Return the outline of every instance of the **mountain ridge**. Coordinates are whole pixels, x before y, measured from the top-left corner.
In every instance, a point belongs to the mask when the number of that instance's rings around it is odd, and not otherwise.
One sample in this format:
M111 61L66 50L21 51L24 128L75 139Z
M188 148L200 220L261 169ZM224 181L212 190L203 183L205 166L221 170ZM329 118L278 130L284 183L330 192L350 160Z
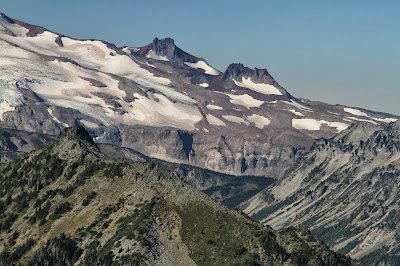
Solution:
M292 225L300 225L311 229L314 235L322 239L335 250L358 259L367 265L396 265L400 257L398 247L398 205L400 142L400 124L397 120L384 127L367 123L354 125L331 139L323 139L316 142L308 154L279 181L243 204L242 208L249 214L276 229Z
M114 160L105 156L99 156L93 143L87 139L88 134L80 126L64 129L56 141L6 164L0 165L0 209L0 235L6 245L0 247L0 264L20 263L29 265L42 264L68 264L73 263L91 265L115 263L145 265L183 264L188 265L233 264L284 265L332 263L346 265L360 265L356 262L331 251L321 242L314 239L306 230L291 228L279 233L254 221L237 211L230 211L183 181L174 173L160 169L155 163L149 163ZM86 149L76 144L81 142Z

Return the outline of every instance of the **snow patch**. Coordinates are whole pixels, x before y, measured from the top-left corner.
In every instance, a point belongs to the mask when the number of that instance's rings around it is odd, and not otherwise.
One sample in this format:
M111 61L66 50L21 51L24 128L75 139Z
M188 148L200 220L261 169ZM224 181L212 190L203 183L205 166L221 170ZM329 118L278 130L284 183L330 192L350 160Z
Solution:
M223 108L219 106L210 104L209 104L205 107L211 110L222 110Z
M271 121L268 118L255 114L252 115L247 117L247 120L255 124L256 127L260 129L263 129L264 127L269 125Z
M207 83L202 83L197 85L200 86L204 88L210 87L209 86L209 84Z
M367 122L377 125L378 123L372 120L367 119L363 119L354 117L347 117L347 118L352 120L354 121Z
M357 116L363 116L368 117L370 116L365 113L357 109L350 108L346 108L346 106L344 109L343 107L344 111Z
M247 88L251 90L255 91L262 94L269 95L282 95L282 93L274 86L269 84L259 83L254 83L249 76L249 78L242 77L242 81L241 82L234 80L233 80L236 85L242 87Z
M210 114L208 114L207 113L206 118L209 123L210 124L216 126L226 126L226 124L221 120L214 116Z
M292 99L289 101L291 102L287 101L281 101L284 103L295 107L301 110L310 112L314 111L312 109L300 104L296 102Z
M169 61L169 60L166 56L162 56L157 54L152 50L151 50L147 53L146 57L149 58L162 61Z
M296 111L295 109L283 109L286 110L298 116L303 116L305 115L301 113Z
M10 111L14 111L15 109L15 107L10 105L7 101L4 101L0 103L0 120L3 121L4 121L3 118L3 114L6 112Z
M297 129L304 130L308 130L313 131L320 130L321 126L324 124L330 127L334 127L339 132L340 132L347 128L350 125L340 122L331 122L323 120L317 120L309 118L305 118L303 119L292 119L292 126Z
M238 124L242 123L248 126L250 125L250 123L242 118L240 117L235 116L231 115L223 115L222 117L226 120L231 122L238 123Z
M364 112L361 111L357 109L350 108L344 107L344 111L354 115L359 116L367 117L376 121L388 123L393 122L398 120L399 119L391 118L378 118L370 116ZM366 120L363 120L357 119L353 117L348 117L351 119L359 121L364 121ZM370 120L368 120L365 122L370 122Z
M218 92L226 95L230 97L231 99L230 101L232 104L239 105L243 106L249 109L252 107L258 107L260 106L265 102L263 101L258 100L247 94L239 95L235 95L226 93Z
M219 71L215 69L210 66L204 61L199 61L195 63L185 62L186 65L193 68L198 69L202 69L204 70L206 74L213 75L219 75L220 73Z
M50 115L53 119L54 121L64 126L65 127L69 127L69 125L63 122L62 122L55 117L53 113L52 109L48 108L47 110Z

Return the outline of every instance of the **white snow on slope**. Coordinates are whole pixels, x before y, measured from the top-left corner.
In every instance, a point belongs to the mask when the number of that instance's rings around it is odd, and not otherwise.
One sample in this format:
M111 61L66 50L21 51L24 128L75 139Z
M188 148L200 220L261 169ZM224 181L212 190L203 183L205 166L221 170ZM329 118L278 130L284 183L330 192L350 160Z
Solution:
M388 123L397 121L399 119L393 118L383 118L385 119L375 118L373 117L371 118L377 121Z
M222 110L223 108L219 106L210 104L209 104L205 107L211 110Z
M4 101L0 103L0 120L3 121L4 121L3 118L3 114L6 112L10 111L14 111L15 109L15 107L14 106L10 106L10 104L8 102Z
M210 114L207 114L206 117L207 121L212 125L217 126L225 126L226 124L221 120L214 116Z
M347 117L348 119L352 119L349 121L353 120L352 122L354 121L367 122L377 125L378 123L372 120L367 119L363 119L354 117Z
M209 86L209 84L207 83L202 83L197 85L200 86L204 88L210 87Z
M151 50L147 53L146 57L149 58L162 61L169 61L169 59L165 56L158 55L152 50Z
M245 125L249 126L250 124L249 122L240 117L235 116L231 115L223 115L222 117L228 121L240 124L241 123L245 124Z
M17 24L11 24L2 16L0 16L0 32L4 32L8 30L9 30L13 33L18 36L26 36L26 32L27 34L29 31L29 30Z
M230 101L232 104L239 105L243 106L249 109L252 107L258 107L260 106L265 102L263 101L258 100L247 94L240 95L236 95L225 93L221 93L230 97L231 99ZM222 92L217 92L220 93Z
M269 84L259 83L255 83L249 78L251 77L247 78L242 77L242 81L241 82L234 80L233 80L236 85L238 86L247 88L254 91L258 92L262 94L271 95L282 95L282 93L274 86Z
M14 37L3 34L0 34L0 38L12 43L14 43L26 50L41 54L52 56L56 56L70 58L82 66L96 70L122 76L133 80L139 76L164 85L168 85L172 82L168 79L154 76L153 74L145 69L140 67L129 54L123 55L118 54L112 49L107 47L107 44L101 41L84 40L86 41L75 40L67 37L62 37L61 40L63 44L62 48L55 42L59 35L46 31L34 37Z
M202 69L204 70L206 74L213 75L219 75L220 73L219 71L215 69L210 66L204 61L199 61L195 63L193 63L185 62L186 65L193 68L198 69Z
M281 101L284 103L295 107L301 110L310 112L314 111L312 109L300 104L296 102L292 99L289 101L291 102L287 101Z
M357 116L362 116L367 117L376 121L388 123L393 122L398 120L399 119L391 118L383 118L385 119L380 118L372 117L367 114L366 113L361 111L357 109L350 108L344 107L344 111ZM355 119L354 117L350 117L348 118L353 119L359 121L365 121L363 120ZM370 122L369 120L366 122Z
M256 127L260 129L263 129L264 127L269 125L271 121L267 118L266 117L255 114L252 115L247 117L247 120L255 124Z
M203 119L202 115L197 108L176 102L176 104L163 95L155 93L148 93L153 99L148 98L135 92L134 97L138 99L131 103L131 108L128 113L124 114L122 117L125 123L134 123L134 122L147 125L158 126L164 126L171 125L178 128L182 128L194 131L196 123ZM152 100L154 99L158 99L158 101ZM113 115L109 116L113 118Z
M283 109L286 110L298 116L303 116L305 115L301 113L296 111L295 109Z
M69 127L69 125L60 121L57 117L54 116L53 111L52 109L48 108L47 110L50 115L53 119L54 121L66 127Z
M306 118L302 119L292 119L292 126L297 129L304 130L308 130L313 131L320 130L321 126L324 124L330 127L332 127L336 128L338 132L339 132L347 128L350 125L340 122L330 122L323 120L317 120L309 118Z
M363 116L368 117L370 116L365 113L357 109L350 108L346 108L345 106L344 111L357 116Z

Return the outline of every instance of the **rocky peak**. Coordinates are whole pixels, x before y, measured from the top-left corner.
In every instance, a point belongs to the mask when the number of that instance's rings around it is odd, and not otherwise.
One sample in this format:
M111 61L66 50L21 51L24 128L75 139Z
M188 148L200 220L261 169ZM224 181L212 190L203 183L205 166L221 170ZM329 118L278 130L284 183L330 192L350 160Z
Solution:
M224 73L224 79L232 79L236 80L241 81L242 77L246 77L246 78L250 77L253 82L262 83L272 84L272 83L276 82L273 78L268 72L267 69L257 69L259 68L251 69L249 68L240 63L233 63L228 66L228 67Z
M245 66L241 63L231 63L228 67L224 73L222 79L229 82L233 80L241 82L243 78L250 78L252 82L257 83L262 83L272 85L278 89L284 96L289 98L293 98L269 73L266 69L262 69L256 68L252 69Z
M59 146L61 150L65 150L64 153L71 153L72 150L77 149L81 151L98 154L101 152L98 147L95 143L93 139L87 131L86 131L84 127L80 126L72 126L74 127L65 128L63 131L62 130L57 138L58 148Z
M151 44L147 45L143 47L139 48L138 54L141 56L146 56L151 50L158 55L167 57L171 61L180 63L189 62L193 63L203 59L199 58L187 53L176 46L174 40L168 37L163 39L159 39L156 37Z
M155 53L159 55L166 56L171 59L174 55L177 48L172 38L167 38L160 40L157 37L153 40L152 45L152 49Z

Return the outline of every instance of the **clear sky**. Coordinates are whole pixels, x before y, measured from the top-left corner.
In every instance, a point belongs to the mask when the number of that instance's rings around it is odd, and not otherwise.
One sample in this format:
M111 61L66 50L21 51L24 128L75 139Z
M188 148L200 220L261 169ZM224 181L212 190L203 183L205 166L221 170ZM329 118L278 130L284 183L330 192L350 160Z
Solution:
M55 31L76 38L89 38L106 40L119 46L141 46L149 43L155 38L172 37L180 48L194 55L205 58L210 64L223 72L231 62L240 62L250 67L267 68L273 77L293 95L297 97L370 109L400 115L400 0L324 1L320 0L308 1L267 1L234 1L216 0L212 1L168 0L137 1L117 0L71 0L67 1L45 0L0 0L0 11L11 17Z

